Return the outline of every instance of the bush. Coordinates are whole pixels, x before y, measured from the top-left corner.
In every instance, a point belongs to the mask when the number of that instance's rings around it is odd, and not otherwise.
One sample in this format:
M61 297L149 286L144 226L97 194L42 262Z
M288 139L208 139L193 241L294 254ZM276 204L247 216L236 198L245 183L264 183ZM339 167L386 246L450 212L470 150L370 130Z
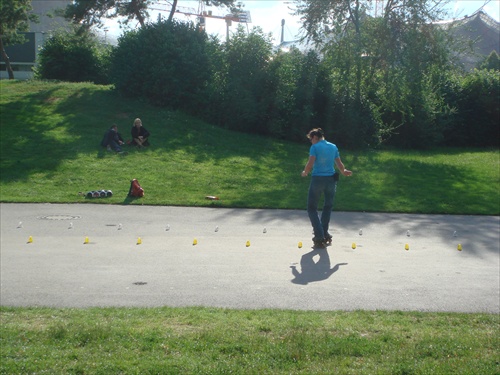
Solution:
M213 56L216 60L217 65L212 64L219 74L211 76L217 78L210 81L211 89L210 104L216 108L218 113L218 122L225 127L238 131L251 132L264 135L269 134L266 119L266 112L270 98L266 89L269 78L268 67L272 52L272 47L269 37L265 36L260 28L254 28L248 35L240 25L235 34L230 38L229 42L219 47L219 53Z
M41 79L53 79L72 82L92 82L98 84L110 84L109 76L110 56L112 47L99 42L95 36L88 32L83 31L77 32L76 30L71 32L62 31L58 31L46 41L41 50L38 57L38 65L35 71L35 77Z
M328 92L331 84L324 73L319 57L315 52L301 53L296 47L287 52L278 52L274 57L270 65L269 74L270 78L269 87L270 104L268 111L269 131L272 135L291 140L303 140L306 133L313 127L325 127L325 115L328 111L329 98L324 89Z
M469 146L489 147L491 146L500 147L500 133L499 129L500 117L500 72L492 70L474 70L473 72L465 76L462 83L461 95L459 101L459 113L464 125L465 136Z
M205 33L200 31L191 23L184 23L173 20L172 22L159 21L155 24L150 24L138 30L125 33L118 41L118 47L114 50L112 58L112 80L117 90L129 97L143 97L149 100L152 104L190 111L194 108L198 108L203 100L203 91L209 76L208 60L206 51L207 37Z
M479 69L493 70L500 71L500 58L496 51L493 50L487 58L480 64L479 65Z

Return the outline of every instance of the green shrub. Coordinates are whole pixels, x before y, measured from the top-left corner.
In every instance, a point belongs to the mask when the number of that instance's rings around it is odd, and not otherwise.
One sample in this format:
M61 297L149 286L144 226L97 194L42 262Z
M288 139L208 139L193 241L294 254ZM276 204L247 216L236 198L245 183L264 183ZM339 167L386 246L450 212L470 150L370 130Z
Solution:
M129 97L143 97L155 105L184 109L197 108L203 99L203 89L206 85L209 74L207 54L205 50L207 45L207 37L205 33L201 32L191 23L184 23L175 21L170 22L160 21L135 31L127 32L119 39L119 43L112 56L112 79L117 90Z
M104 45L91 33L83 31L78 32L75 30L70 32L62 31L58 31L46 41L41 50L38 57L38 66L35 72L36 78L43 79L52 79L73 82L92 82L98 84L109 84L109 75L110 55L112 47L108 45Z
M500 147L500 129L499 125L500 115L500 71L488 70L475 70L463 78L460 98L459 99L459 111L463 126L468 146L491 147Z
M479 69L493 70L500 71L500 58L497 52L493 50L490 54L483 62L479 64Z
M269 134L291 140L303 140L307 131L316 126L325 128L324 114L328 112L327 106L329 105L328 96L324 96L325 85L328 93L331 84L324 73L320 59L315 52L302 53L297 49L293 48L286 52L281 51L276 54L271 62L269 72L270 80L268 84L270 103L268 110Z
M269 80L268 67L272 54L272 45L269 37L263 34L262 29L254 28L248 33L240 26L237 31L226 44L213 48L211 52L211 65L216 73L212 75L209 85L209 105L213 108L211 112L214 117L207 119L230 129L259 134L269 134L266 120L268 103L271 99L265 89Z

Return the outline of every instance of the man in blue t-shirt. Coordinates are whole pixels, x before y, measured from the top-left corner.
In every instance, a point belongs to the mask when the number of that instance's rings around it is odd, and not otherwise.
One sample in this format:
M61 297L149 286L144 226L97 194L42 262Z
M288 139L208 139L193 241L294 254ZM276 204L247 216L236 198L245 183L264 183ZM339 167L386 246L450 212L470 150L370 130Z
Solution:
M346 169L342 162L336 145L326 141L324 138L324 131L320 128L315 128L310 131L307 136L312 144L308 161L301 174L305 178L312 169L312 176L308 194L307 210L314 232L313 242L315 246L324 247L332 242L332 236L328 233L329 225L336 189L338 179L338 175L335 171L334 164L338 167L341 174L345 176L352 176L352 171ZM324 194L324 204L321 216L320 218L317 210L321 194Z

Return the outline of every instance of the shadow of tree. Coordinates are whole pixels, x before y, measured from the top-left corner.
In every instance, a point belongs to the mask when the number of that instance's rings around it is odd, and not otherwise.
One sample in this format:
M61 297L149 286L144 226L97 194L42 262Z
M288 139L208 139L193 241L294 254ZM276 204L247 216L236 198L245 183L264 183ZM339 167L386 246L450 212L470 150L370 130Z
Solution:
M110 155L99 146L104 133L112 123L116 123L122 136L127 139L134 119L139 116L152 135L152 143L155 149L172 151L181 150L194 158L194 163L212 160L215 164L229 158L245 157L256 161L256 168L260 168L257 160L266 155L256 155L251 141L240 144L228 144L224 141L227 131L177 112L154 107L136 100L122 98L111 89L97 89L93 86L59 83L46 90L43 85L33 87L34 92L16 100L1 105L2 115L2 177L7 181L26 179L35 172L49 173L55 170L63 160L75 159L79 153L95 153L98 160ZM263 146L274 152L277 146L274 140L266 140L261 137L248 135ZM292 152L283 147L280 152L294 160ZM234 173L238 173L237 164ZM277 161L274 166L279 167Z
M114 119L113 111L103 117L103 108L94 108L96 103L109 103L113 101L109 91L97 91L88 89L84 86L79 90L68 97L62 96L71 91L64 90L64 84L59 84L49 89L37 91L18 100L2 104L2 180L7 181L24 180L35 173L43 173L49 175L54 172L63 160L75 160L80 152L92 152L98 149L100 140L106 129ZM103 158L104 152L100 148L96 157Z
M345 233L351 233L351 238L357 238L361 241L366 239L368 232L372 239L378 240L382 243L393 243L395 247L400 243L410 242L428 238L433 238L444 243L449 243L450 249L455 249L460 242L467 250L467 254L472 254L480 257L484 254L491 253L499 253L500 218L496 216L458 215L391 214L385 213L338 212L332 215L332 227ZM359 236L358 232L359 228L363 228L363 237ZM378 230L383 233L383 237L377 234ZM405 234L410 230L410 238Z
M464 158L465 150L448 148L435 150L417 151L397 151L398 158L387 158L386 153L374 151L364 153L360 156L353 153L349 163L353 165L362 165L370 167L370 174L364 176L360 170L357 174L355 187L352 180L344 180L350 195L354 197L354 201L367 200L364 209L355 204L355 210L397 212L410 212L419 213L419 207L427 207L426 213L436 213L461 212L464 206L464 197L468 197L467 206L471 213L483 213L485 200L489 198L482 196L487 189L497 196L491 198L498 200L498 194L492 186L485 186L484 181L475 182L475 171L463 163L452 163L448 164L443 155L447 158L457 157ZM370 205L380 200L380 196L386 197L384 204L376 209L370 209ZM478 157L482 153L489 153L489 150L474 150L474 157ZM341 188L340 194L344 193Z

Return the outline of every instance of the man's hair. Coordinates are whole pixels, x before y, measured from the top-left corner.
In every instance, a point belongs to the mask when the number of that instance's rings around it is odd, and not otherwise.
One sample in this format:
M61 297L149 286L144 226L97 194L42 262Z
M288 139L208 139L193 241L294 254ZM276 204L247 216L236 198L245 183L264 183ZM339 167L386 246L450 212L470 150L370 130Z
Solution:
M323 138L324 137L324 133L322 129L320 128L315 128L311 130L310 130L308 134L307 133L307 138L310 139L316 136L319 138Z

